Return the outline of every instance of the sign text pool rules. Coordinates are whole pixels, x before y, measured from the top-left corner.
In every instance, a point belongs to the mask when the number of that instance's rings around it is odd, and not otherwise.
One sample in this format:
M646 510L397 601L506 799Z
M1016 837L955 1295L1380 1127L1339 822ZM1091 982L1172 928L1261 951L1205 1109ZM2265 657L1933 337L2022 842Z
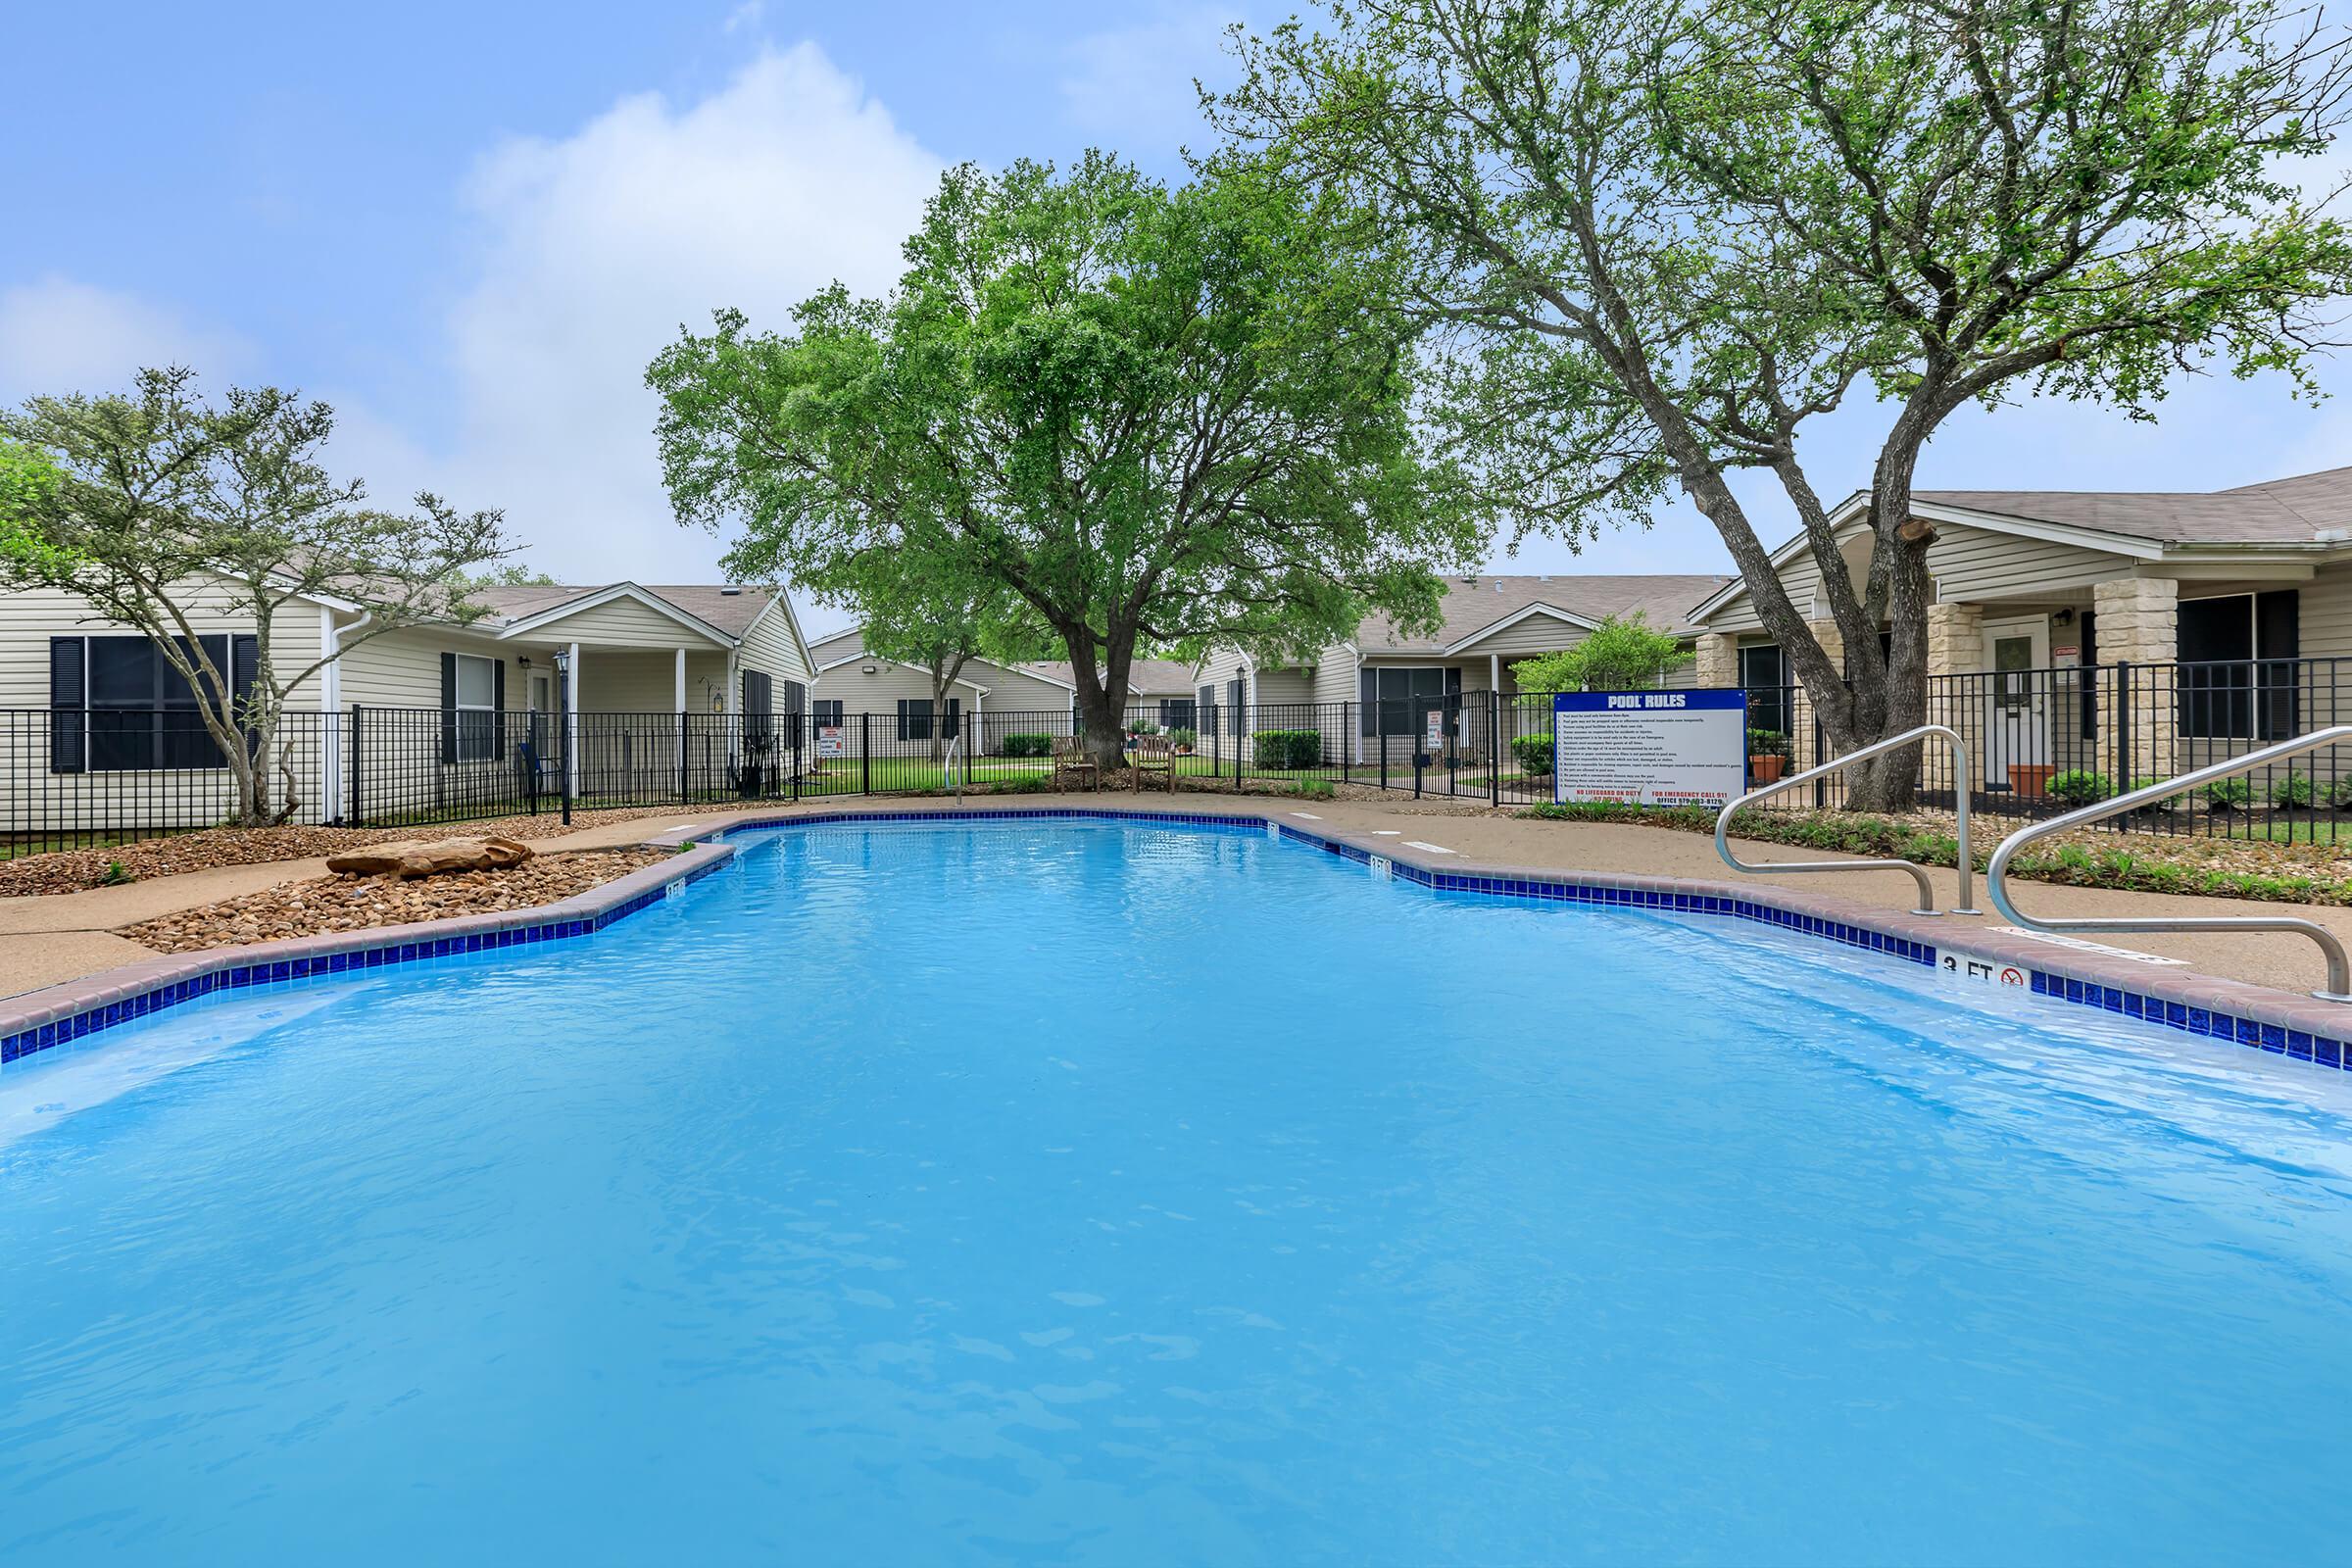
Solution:
M1744 790L1745 691L1706 689L1676 691L1561 693L1554 699L1554 802L1720 807Z

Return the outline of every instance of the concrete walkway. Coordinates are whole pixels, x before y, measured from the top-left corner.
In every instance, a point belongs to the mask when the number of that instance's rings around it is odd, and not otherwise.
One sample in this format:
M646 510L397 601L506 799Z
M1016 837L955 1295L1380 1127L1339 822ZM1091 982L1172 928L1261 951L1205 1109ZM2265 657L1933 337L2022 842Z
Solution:
M963 805L1011 808L1058 805L1297 815L1367 835L1385 834L1452 852L1464 862L1726 880L1734 878L1703 835L1631 825L1532 820L1441 801L1302 801L1276 797L1108 793L970 799ZM325 874L322 858L224 867L120 887L34 898L0 899L0 997L153 956L149 950L111 934L120 927L275 885ZM2309 940L2290 934L2169 935L2091 937L2117 948L2182 959L2195 971L2299 993L2311 990L2323 978L2319 955ZM2128 893L2026 882L2013 884L2018 902L2035 913L2078 916L2167 914L2240 916L2282 912L2315 919L2352 943L2352 909ZM766 806L750 812L703 810L601 824L537 844L543 851L630 845L672 830L714 825L747 815L769 818L831 812L896 812L956 808L953 800L884 798ZM1910 909L1914 885L1900 872L1823 873L1759 880L1881 908ZM1792 847L1739 841L1739 853L1752 862L1853 858ZM1956 872L1932 868L1941 907L1955 898ZM2006 926L1990 912L1983 916L1944 916L1954 926Z

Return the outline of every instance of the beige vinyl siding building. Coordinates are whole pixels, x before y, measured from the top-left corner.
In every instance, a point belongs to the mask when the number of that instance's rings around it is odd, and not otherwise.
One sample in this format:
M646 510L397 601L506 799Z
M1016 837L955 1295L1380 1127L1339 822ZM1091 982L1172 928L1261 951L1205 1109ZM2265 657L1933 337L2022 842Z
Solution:
M746 729L804 709L812 665L787 598L764 589L719 585L654 587L625 583L594 587L495 588L476 595L491 612L469 625L417 625L368 635L365 616L351 605L297 599L279 610L270 636L280 670L333 656L294 693L282 737L297 776L298 821L338 820L354 809L369 820L562 787L549 770L560 760L580 798L646 792L681 775L696 745L706 752L704 777L726 775ZM70 596L26 591L0 596L0 701L11 716L0 821L67 825L74 810L140 817L115 826L193 826L222 820L233 801L227 773L215 752L210 766L134 766L121 748L92 747L92 740L147 644ZM256 628L232 614L213 611L197 620L240 659ZM686 714L721 716L690 726Z
M1919 491L1913 517L1934 530L1926 563L1935 588L1929 627L1930 676L1950 677L1934 688L1948 710L1935 715L1976 738L1974 764L1984 788L2006 788L2011 767L2118 763L2091 749L2129 664L2132 776L2161 776L2329 719L2352 718L2352 467L2215 492ZM1743 584L1733 582L1695 609L1699 681L1770 690L1792 681ZM1834 657L1844 653L1810 552L1800 535L1771 557L1793 602ZM1832 514L1845 567L1858 583L1867 566L1866 496L1856 494ZM1800 718L1790 726L1799 763L1811 759L1813 740Z
M959 737L983 755L1002 755L1008 734L1071 735L1074 686L1046 667L970 659L958 674L945 713L935 711L930 671L924 665L879 657L866 650L861 628L853 626L824 638L813 648L818 669L812 693L819 725L839 725L844 756L928 755L931 740Z
M1223 743L1259 730L1314 728L1323 733L1323 756L1359 764L1375 761L1384 750L1406 762L1426 745L1434 712L1443 752L1476 760L1489 755L1491 718L1504 750L1516 733L1548 729L1548 715L1524 715L1508 699L1519 694L1509 666L1532 657L1576 647L1608 617L1642 614L1652 627L1678 635L1686 632L1690 608L1730 580L1701 574L1466 576L1448 579L1439 629L1427 634L1405 633L1378 615L1305 662L1262 662L1236 649L1219 649L1202 664L1199 701L1216 703ZM1692 672L1686 659L1656 673L1658 684L1690 684Z

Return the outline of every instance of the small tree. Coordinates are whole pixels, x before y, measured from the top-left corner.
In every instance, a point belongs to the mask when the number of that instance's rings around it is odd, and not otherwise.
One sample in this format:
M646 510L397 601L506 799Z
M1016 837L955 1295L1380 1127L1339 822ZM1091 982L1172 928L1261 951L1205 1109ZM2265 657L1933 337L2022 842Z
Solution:
M928 581L1006 591L1059 642L1071 663L1089 748L1105 771L1124 766L1120 725L1138 651L1224 643L1295 653L1346 635L1372 607L1410 626L1434 626L1440 593L1433 566L1468 564L1481 533L1441 466L1428 462L1409 410L1410 345L1379 269L1344 243L1315 203L1260 166L1239 165L1173 191L1100 154L1065 174L1023 161L996 176L968 167L950 172L906 251L908 268L889 302L856 302L838 287L801 306L790 336L753 335L742 316L721 312L713 334L685 337L652 365L666 480L681 520L745 524L731 564L760 564L813 586L854 581L880 556L920 564Z
M1690 658L1683 641L1650 626L1643 612L1636 612L1628 618L1606 616L1583 642L1570 649L1544 654L1509 666L1521 691L1553 692L1588 690L1620 690L1656 684L1664 671Z
M500 512L458 513L430 494L419 494L406 516L365 509L362 484L332 480L317 460L334 422L328 406L272 388L232 389L218 406L200 402L185 368L142 370L132 395L41 397L0 416L0 433L39 460L47 476L0 480L0 583L57 588L83 597L99 615L144 633L196 696L196 712L234 779L237 821L251 825L284 822L301 807L298 777L277 737L290 696L335 656L281 666L275 637L277 612L295 599L326 599L357 612L340 651L422 620L467 623L484 612L466 599L465 572L506 555ZM205 651L201 623L251 624L256 664L241 688Z

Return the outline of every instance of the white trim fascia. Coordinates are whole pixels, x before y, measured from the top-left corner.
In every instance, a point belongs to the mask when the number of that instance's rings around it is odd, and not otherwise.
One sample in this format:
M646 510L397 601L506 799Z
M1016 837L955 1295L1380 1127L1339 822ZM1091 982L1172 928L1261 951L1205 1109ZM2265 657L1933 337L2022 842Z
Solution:
M533 632L573 614L623 599L628 599L708 637L723 650L739 648L741 640L684 611L631 581L622 581L505 624L492 634L497 640L507 640Z
M896 668L904 668L928 678L929 671L906 661L888 659L861 651L856 655L815 666L814 676L819 678L828 671L870 661L876 664ZM952 679L951 684L966 686L983 693L990 692L990 688L959 674Z

